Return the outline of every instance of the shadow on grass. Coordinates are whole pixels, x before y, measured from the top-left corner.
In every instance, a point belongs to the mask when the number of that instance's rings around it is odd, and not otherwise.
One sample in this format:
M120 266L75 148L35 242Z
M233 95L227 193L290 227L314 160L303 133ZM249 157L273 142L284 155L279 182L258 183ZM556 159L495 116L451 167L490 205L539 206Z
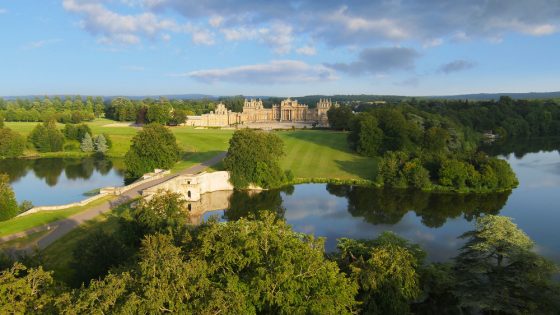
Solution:
M359 157L361 158L355 160L349 161L345 161L337 160L335 161L339 168L347 173L355 175L361 179L368 180L375 180L377 174L378 168L376 159L370 159L363 157Z
M299 140L305 141L321 146L326 146L336 150L347 152L351 152L350 148L347 142L347 133L343 132L326 130L300 130L296 131L284 131L279 134ZM336 137L337 139L333 141L333 137Z
M225 151L214 150L213 151L195 152L184 152L182 153L180 161L198 163L202 163L213 157L223 153Z

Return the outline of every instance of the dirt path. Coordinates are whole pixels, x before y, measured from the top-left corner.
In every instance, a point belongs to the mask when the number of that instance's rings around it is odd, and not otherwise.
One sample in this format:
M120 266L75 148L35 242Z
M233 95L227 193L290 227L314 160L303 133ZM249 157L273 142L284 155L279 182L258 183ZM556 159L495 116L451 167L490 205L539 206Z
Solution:
M40 250L44 249L79 225L99 215L107 212L116 207L133 199L140 197L142 191L146 189L164 182L172 178L182 175L199 173L208 167L218 163L225 157L226 153L224 152L202 163L193 166L178 173L167 176L163 178L154 180L134 188L122 194L118 198L88 209L73 215L67 218L29 229L25 231L12 234L0 238L1 243L24 237L39 232L47 230L51 231L23 250L29 250L37 248Z

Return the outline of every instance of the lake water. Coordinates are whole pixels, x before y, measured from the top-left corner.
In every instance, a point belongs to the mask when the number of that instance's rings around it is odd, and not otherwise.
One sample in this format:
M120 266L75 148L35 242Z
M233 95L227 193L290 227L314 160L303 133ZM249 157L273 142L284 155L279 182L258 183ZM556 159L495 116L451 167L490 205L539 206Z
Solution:
M70 203L82 200L89 197L83 194L96 189L108 186L122 186L123 182L122 162L118 160L111 160L100 158L65 159L61 158L42 158L40 159L10 159L0 160L0 173L8 174L18 202L29 200L36 206L58 205Z
M560 141L553 142L553 145L537 145L532 141L524 145L520 143L515 149L509 144L491 146L488 151L507 160L515 171L520 182L519 187L511 192L495 194L476 195L438 194L401 190L384 190L343 185L309 184L298 185L281 190L267 191L252 196L236 191L230 198L230 208L226 211L212 211L204 214L204 220L215 214L222 220L234 220L261 209L272 209L285 218L295 231L308 233L326 238L326 250L336 250L336 239L341 237L358 238L374 238L384 231L392 231L405 238L422 246L428 253L428 258L433 261L444 261L456 255L458 248L465 242L457 237L473 228L474 219L481 214L497 214L508 216L535 241L537 252L560 263L560 154L556 149L560 148Z

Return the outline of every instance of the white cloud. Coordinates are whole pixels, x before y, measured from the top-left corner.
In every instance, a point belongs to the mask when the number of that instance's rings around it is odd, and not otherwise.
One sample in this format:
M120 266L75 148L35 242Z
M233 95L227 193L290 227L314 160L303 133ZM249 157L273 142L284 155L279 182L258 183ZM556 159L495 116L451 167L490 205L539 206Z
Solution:
M27 50L36 49L44 47L48 45L54 44L62 41L62 39L43 39L45 40L40 40L28 43L22 47L23 49Z
M209 24L214 27L218 27L221 26L224 20L224 18L220 16L212 16L209 20Z
M261 84L283 84L313 82L328 81L337 79L333 70L321 65L310 65L301 61L293 60L277 60L264 64L258 64L218 69L199 70L173 76L184 76L193 78L200 81L207 82L224 81L237 83L246 82Z
M293 36L292 32L293 30L291 26L281 23L273 23L270 27L252 28L245 26L234 28L223 28L220 30L227 41L234 41L257 40L271 46L276 53L281 54L285 54L290 52L292 48Z
M311 46L304 46L297 49L296 50L297 53L300 54L309 56L316 55L316 51L315 47Z

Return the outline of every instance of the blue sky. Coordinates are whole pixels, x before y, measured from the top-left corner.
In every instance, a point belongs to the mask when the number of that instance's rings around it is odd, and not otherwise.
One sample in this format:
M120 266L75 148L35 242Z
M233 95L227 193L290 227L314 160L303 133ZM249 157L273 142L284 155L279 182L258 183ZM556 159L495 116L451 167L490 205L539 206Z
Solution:
M58 94L105 95L146 95L200 93L215 95L258 95L295 96L315 94L371 94L432 95L492 92L560 91L560 0L454 0L313 1L249 0L230 1L212 0L0 0L1 68L0 95Z

